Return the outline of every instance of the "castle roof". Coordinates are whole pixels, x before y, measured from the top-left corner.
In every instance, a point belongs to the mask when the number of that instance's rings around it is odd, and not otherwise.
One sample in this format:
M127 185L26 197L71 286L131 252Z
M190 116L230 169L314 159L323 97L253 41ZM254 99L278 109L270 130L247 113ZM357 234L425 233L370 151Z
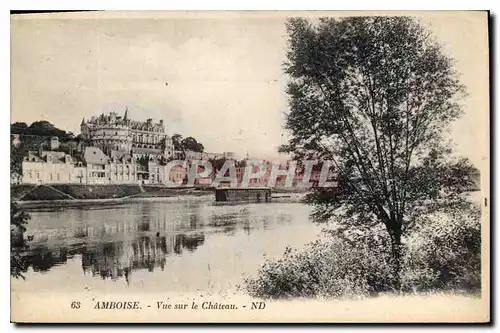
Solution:
M107 164L109 160L109 157L104 154L102 150L96 147L86 147L85 150L84 155L84 159L87 164Z

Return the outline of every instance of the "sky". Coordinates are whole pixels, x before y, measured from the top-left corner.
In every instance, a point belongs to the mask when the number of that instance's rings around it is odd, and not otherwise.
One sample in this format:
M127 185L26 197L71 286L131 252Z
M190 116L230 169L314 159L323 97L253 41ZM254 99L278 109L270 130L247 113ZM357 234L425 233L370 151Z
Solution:
M179 133L185 136L192 136L204 144L206 152L234 151L240 156L248 155L269 158L278 157L277 148L289 138L283 128L287 103L282 63L285 59L286 47L285 17L291 13L228 13L181 13L152 12L146 13L89 13L43 14L11 18L11 122L46 120L63 129L78 133L81 120L104 112L115 111L122 114L127 107L131 118L138 120L164 119L167 134ZM415 13L414 14L432 31L446 53L453 57L469 94L464 103L465 115L454 125L452 134L459 154L467 156L477 165L489 156L487 147L488 101L488 59L486 14L478 13ZM321 12L307 15L324 16ZM348 13L335 12L335 16Z

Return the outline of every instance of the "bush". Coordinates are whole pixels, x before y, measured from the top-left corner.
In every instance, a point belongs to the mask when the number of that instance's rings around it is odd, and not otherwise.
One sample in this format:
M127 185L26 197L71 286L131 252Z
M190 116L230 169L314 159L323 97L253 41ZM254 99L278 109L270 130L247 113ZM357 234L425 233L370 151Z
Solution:
M278 260L267 260L258 271L257 277L245 279L245 288L251 296L263 298L316 297L350 297L360 295L372 295L382 292L394 291L391 287L392 278L390 261L391 257L389 240L384 229L353 232L338 229L326 232L324 239L308 244L303 252L287 248L282 258ZM414 231L405 241L403 252L403 266L401 272L402 291L409 292L459 289L476 290L480 288L480 224L479 213L476 208L471 214L458 214L449 218L433 218L428 220L424 227Z
M10 235L11 247L20 247L24 245L24 232L27 230L25 225L29 222L30 216L20 208L18 204L12 201L11 200L10 207Z
M382 244L385 240L374 238L366 238L362 241L352 241L337 234L328 233L325 240L319 240L308 245L304 251L299 251L287 248L282 259L266 261L259 271L257 278L244 280L248 291L253 297L274 298L301 297L340 297L371 294L389 290L390 286L391 269L389 263L390 254Z
M422 227L417 230L408 237L406 244L408 254L405 258L403 274L405 278L405 289L417 291L432 290L455 290L478 291L481 287L481 229L480 208L471 206L470 209L453 212L449 215L433 216L432 222L422 223Z

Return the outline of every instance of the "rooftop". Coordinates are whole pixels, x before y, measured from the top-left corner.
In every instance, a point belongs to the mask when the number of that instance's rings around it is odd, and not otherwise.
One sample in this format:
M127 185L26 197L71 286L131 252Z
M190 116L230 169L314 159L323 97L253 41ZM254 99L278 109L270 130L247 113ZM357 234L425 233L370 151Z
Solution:
M86 147L85 150L84 155L84 159L86 163L95 164L107 164L110 158L106 156L102 151L102 150L96 147Z

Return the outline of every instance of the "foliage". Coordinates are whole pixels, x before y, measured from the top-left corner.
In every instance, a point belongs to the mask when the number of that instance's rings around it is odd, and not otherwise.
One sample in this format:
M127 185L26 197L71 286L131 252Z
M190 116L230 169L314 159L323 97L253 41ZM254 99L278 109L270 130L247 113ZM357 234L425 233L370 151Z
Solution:
M195 139L196 138L190 137L186 137L188 138L184 138L181 142L181 144L184 150L189 150L194 152L198 152L202 153L204 150L204 146Z
M279 149L299 160L310 159L330 160L335 168L339 186L335 189L320 189L307 199L315 208L315 219L326 221L334 217L356 227L383 224L391 239L390 244L393 256L394 286L398 288L401 259L401 236L414 226L415 216L429 213L458 199L459 193L473 184L468 175L473 168L466 159L453 159L443 137L450 124L462 114L460 102L465 93L452 66L452 60L443 54L440 47L420 24L411 17L353 17L340 19L322 18L316 26L301 18L290 19L287 23L289 42L285 72L291 77L287 87L290 108L285 124L291 135L290 142Z
M26 227L25 226L28 222L30 218L29 214L22 210L16 202L12 201L11 200L10 210L11 208L10 215L11 221L11 225L12 225L20 229L22 232L26 231Z
M35 121L29 126L23 122L18 122L11 124L11 133L14 134L26 135L35 136L42 136L47 137L56 136L60 138L61 140L74 138L74 136L71 132L67 132L58 128L49 122L47 121Z
M390 241L388 234L381 228L358 230L340 228L325 232L325 239L308 244L302 252L287 247L282 259L266 261L260 268L256 277L245 279L245 287L252 296L264 298L317 297L354 297L393 291L391 259L392 255L388 245ZM481 261L479 208L470 207L466 210L461 210L444 218L434 218L422 227L411 232L402 251L401 290L405 292L440 291L450 290L477 291L480 287L480 265Z
M218 158L220 159L215 158L213 159L209 159L208 161L212 166L212 170L221 170L224 165L226 161L226 159L224 158ZM229 173L230 172L227 172L227 176Z
M180 156L176 156L178 157L176 158L185 159L186 155L186 151L200 152L201 154L204 150L204 146L195 139L196 138L191 137L183 138L181 134L174 134L172 137L172 141L174 148L174 150L180 152Z
M23 255L19 249L13 249L11 250L10 261L10 266L11 276L16 278L20 278L24 279L24 275L23 275L27 270L29 265L26 259Z
M10 232L11 242L10 265L11 276L18 278L24 278L22 273L27 271L28 266L24 257L21 250L25 244L24 239L24 233L26 230L26 225L31 217L27 213L20 209L19 205L11 200L11 228Z
M446 214L434 214L433 216L419 217L428 220L424 223L420 223L420 227L407 238L406 245L411 256L406 256L404 266L405 288L420 291L429 289L480 290L481 284L481 213L480 208L464 202L458 209L448 210Z
M12 276L17 278L19 277L24 278L21 272L25 272L27 270L27 266L22 255L20 250L24 245L24 233L26 230L26 225L31 217L20 208L18 204L12 201L11 202L11 207L10 215L11 223L10 233L11 243L10 266Z
M75 139L74 135L70 132L67 132L56 127L48 121L36 121L29 125L23 122L16 122L11 125L11 134L19 134L21 143L17 147L11 144L11 163L10 161L11 175L14 174L20 175L22 172L22 163L24 156L26 156L29 151L37 151L42 147L47 147L50 137L57 136L63 143Z
M27 154L26 145L22 143L17 147L15 145L11 144L10 149L10 169L11 175L21 175L22 173L22 163L24 156Z
M174 134L172 137L173 147L174 145L174 150L179 151L181 151L183 148L181 144L182 140L183 139L181 134Z

